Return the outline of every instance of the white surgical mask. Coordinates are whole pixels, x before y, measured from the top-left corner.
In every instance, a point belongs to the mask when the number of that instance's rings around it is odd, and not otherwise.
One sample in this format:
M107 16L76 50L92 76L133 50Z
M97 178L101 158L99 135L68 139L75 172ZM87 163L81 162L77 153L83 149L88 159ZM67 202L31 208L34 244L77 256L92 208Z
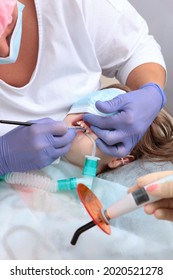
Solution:
M19 52L21 42L22 32L22 15L24 7L25 6L21 3L17 1L18 9L18 16L17 21L10 40L10 49L9 56L7 57L0 57L0 64L9 64L14 63L17 59Z
M96 101L100 100L101 101L107 101L112 99L118 96L118 95L126 93L124 90L116 88L112 88L110 89L105 89L98 91L92 93L88 95L81 98L75 102L73 104L68 114L83 113L85 112L90 113L97 115L104 116L112 115L113 114L108 114L98 111L95 105Z

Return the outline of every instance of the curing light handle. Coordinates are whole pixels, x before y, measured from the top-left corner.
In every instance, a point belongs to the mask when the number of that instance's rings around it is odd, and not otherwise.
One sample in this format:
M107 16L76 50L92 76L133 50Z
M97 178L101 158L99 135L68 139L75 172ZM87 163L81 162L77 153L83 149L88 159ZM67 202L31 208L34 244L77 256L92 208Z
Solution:
M144 187L137 190L127 195L122 199L118 201L107 209L105 212L106 216L106 218L111 219L116 218L133 211L140 207L144 206L144 205L155 201L160 200L160 198L153 196L148 193L147 192L147 187L152 184L150 183ZM173 175L170 175L157 181L153 182L153 184L161 183L171 181L173 181Z

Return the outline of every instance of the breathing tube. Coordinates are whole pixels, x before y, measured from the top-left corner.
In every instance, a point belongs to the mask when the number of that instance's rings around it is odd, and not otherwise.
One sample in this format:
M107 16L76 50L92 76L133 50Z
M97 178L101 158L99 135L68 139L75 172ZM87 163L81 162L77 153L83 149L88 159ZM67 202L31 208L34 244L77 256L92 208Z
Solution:
M77 177L67 179L57 180L57 181L50 178L46 176L35 174L31 172L14 172L8 173L3 176L0 176L0 180L9 184L16 184L21 185L27 187L31 187L51 192L66 191L72 190L76 189L78 184L81 183L86 184L91 189L93 180L97 173L98 161L101 158L95 157L96 151L96 145L94 140L88 133L84 133L91 139L93 146L91 155L86 155L85 163L83 169L81 178L77 178Z

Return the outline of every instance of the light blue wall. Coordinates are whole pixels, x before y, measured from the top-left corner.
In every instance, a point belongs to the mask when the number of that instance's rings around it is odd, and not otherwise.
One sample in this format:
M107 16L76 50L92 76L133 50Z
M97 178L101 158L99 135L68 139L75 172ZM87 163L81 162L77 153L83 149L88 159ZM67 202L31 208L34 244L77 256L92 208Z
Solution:
M168 101L166 107L171 115L173 115L173 0L128 0L146 20L148 24L150 32L153 35L160 45L166 62L168 74L167 79L167 83L165 89L166 95L167 93Z

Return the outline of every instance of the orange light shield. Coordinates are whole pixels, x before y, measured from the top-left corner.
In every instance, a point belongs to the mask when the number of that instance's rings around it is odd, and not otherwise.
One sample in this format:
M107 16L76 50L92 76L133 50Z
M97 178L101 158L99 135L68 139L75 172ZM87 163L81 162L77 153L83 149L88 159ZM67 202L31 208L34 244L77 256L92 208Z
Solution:
M103 208L102 204L101 203L94 193L86 186L85 185L80 183L80 184L77 185L77 190L79 197L85 208L89 214L96 225L99 226L102 231L109 235L111 234L111 229L109 225L110 224L107 224L102 215L101 211Z

